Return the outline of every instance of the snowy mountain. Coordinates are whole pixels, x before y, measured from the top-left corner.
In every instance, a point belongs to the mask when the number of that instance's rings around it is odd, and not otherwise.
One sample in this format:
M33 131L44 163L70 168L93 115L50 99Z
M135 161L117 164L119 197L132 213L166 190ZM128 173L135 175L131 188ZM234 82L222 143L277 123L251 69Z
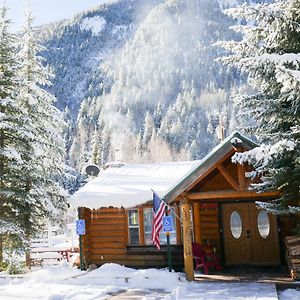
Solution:
M214 60L225 52L212 45L219 40L235 39L240 38L228 28L234 24L233 20L223 14L222 9L245 2L238 0L116 0L77 15L73 19L51 24L38 30L38 34L48 50L43 53L47 63L52 66L56 77L50 90L58 99L57 106L62 110L67 107L66 120L71 120L67 136L68 159L71 165L81 168L87 162L102 164L111 159L117 158L129 161L140 161L186 159L197 159L203 157L217 141L217 129L220 124L230 131L230 127L235 127L237 121L228 100L233 90L240 82L239 74L233 70L227 70ZM157 145L165 151L156 150Z
M117 1L101 5L90 10L77 15L71 19L47 25L38 29L38 35L47 49L43 54L46 59L47 63L53 66L56 77L51 90L59 100L59 107L64 108L67 106L71 109L77 112L83 99L88 96L98 95L103 92L97 85L102 79L97 72L97 67L118 49L122 47L128 40L132 38L139 25L145 21L154 8L166 1L160 0L150 0L146 1L138 0L115 0ZM233 6L243 1L233 0L219 0L217 1L211 1L211 7L217 7L219 2L221 7ZM205 1L195 1L199 2L199 6L206 6ZM170 3L180 3L185 1L170 1ZM97 87L97 91L93 90Z
M127 1L120 1L107 5L101 5L89 11L79 14L72 19L54 23L38 29L38 35L47 49L43 54L46 59L46 62L54 68L55 80L51 90L58 99L58 106L62 109L67 106L73 111L77 112L81 102L85 97L103 92L100 90L94 92L94 87L101 81L97 69L100 63L117 48L122 47L127 39L131 37L134 31L136 20L136 16L140 15L139 10L140 5L143 1L125 0Z

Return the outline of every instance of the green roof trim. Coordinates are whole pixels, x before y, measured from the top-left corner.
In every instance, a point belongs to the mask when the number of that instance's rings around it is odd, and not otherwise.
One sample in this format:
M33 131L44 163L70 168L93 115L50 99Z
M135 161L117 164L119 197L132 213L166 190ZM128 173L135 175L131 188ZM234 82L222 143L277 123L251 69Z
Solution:
M259 146L259 145L252 140L237 131L236 131L231 134L223 141L205 156L193 170L186 174L184 176L177 184L168 191L163 198L168 203L169 203L182 193L185 190L202 174L210 168L234 148L232 144L232 140L236 138L238 143L240 139L243 148L249 150Z

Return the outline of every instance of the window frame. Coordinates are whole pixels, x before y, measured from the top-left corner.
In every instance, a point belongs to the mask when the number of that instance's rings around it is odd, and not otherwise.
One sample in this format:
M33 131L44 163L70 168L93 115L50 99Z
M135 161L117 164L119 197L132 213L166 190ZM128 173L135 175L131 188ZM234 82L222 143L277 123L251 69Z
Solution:
M134 209L129 209L127 212L127 222L128 240L128 244L131 245L140 245L140 224L139 209L137 208L132 208ZM137 229L138 237L138 242L136 243L132 243L132 237L133 237L131 233L131 229ZM132 212L135 211L136 213L137 223L133 224L132 225L130 221L131 219L131 212Z

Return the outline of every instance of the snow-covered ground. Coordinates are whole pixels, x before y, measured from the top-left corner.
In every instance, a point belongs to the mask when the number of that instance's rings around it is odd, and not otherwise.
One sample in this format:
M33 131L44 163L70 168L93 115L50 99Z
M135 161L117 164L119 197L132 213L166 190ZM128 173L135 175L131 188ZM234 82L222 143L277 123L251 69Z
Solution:
M31 299L64 300L69 299L75 300L96 299L124 299L132 294L132 299L142 299L146 300L163 299L173 300L192 299L203 299L207 300L224 299L262 299L266 300L277 299L276 289L274 284L259 283L254 282L236 283L212 282L187 282L183 273L170 273L166 270L151 269L143 270L136 270L128 268L115 264L106 264L99 268L90 272L82 271L65 264L56 267L38 268L24 275L12 277L0 273L0 299L20 299L24 300ZM289 289L280 293L279 300L296 299L300 299L300 291Z

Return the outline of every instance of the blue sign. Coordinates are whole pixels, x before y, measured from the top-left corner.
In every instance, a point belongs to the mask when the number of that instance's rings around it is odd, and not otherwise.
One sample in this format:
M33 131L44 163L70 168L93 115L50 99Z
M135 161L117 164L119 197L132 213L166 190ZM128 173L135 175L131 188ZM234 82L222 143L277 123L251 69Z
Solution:
M76 221L76 233L79 235L85 235L86 231L85 233L85 221L84 219L80 219Z
M171 216L167 216L163 217L163 230L164 232L168 232L173 231L173 217Z

